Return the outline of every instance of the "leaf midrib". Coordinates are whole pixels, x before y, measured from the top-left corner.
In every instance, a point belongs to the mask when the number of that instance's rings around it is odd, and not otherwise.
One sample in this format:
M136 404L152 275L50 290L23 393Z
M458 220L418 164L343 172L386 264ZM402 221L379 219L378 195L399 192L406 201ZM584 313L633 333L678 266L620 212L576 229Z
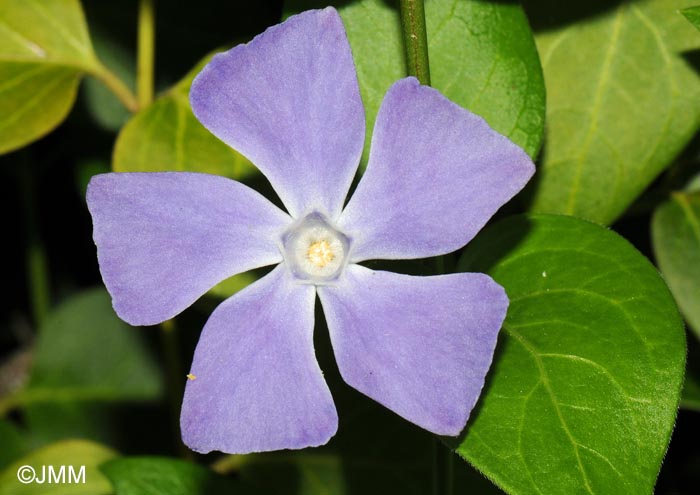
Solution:
M572 214L575 212L576 200L580 190L580 183L585 161L598 126L598 121L600 117L600 108L603 96L610 76L611 66L615 55L617 51L623 17L623 12L627 5L623 4L617 10L612 29L612 34L610 44L606 53L597 84L593 102L593 108L591 112L591 122L588 128L580 154L575 161L576 165L572 187L568 202L565 210L567 214Z

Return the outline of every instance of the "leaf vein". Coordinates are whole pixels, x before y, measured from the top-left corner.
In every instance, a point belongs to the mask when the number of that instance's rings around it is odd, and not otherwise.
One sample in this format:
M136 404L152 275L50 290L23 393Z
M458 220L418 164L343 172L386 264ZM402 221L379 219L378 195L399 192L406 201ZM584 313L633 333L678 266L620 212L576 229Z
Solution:
M592 495L594 495L584 466L579 451L579 444L571 432L561 412L558 401L549 381L549 379L539 354L529 341L516 331L511 329L506 328L509 334L517 340L532 356L539 371L542 383L549 396L557 416L564 432L572 445L577 462L586 490Z

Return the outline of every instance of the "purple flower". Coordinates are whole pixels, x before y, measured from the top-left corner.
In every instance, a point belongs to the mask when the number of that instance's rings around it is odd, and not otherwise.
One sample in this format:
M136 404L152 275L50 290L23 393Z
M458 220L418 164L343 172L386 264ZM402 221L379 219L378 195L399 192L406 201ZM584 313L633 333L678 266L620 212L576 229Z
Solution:
M241 453L322 445L337 431L337 411L313 353L314 299L320 297L340 372L347 383L412 422L438 435L459 435L481 391L508 303L504 290L485 274L465 273L420 277L371 270L358 263L372 259L411 259L441 255L463 247L504 203L519 192L535 169L527 154L480 119L413 78L400 79L388 90L376 120L367 170L347 205L343 205L360 160L365 134L364 113L350 50L340 17L333 8L295 15L245 44L215 57L195 79L189 96L196 116L213 134L249 158L267 177L287 209L287 214L246 186L222 177L191 173L130 173L97 175L90 183L88 197L101 272L118 316L134 325L152 325L174 317L221 280L251 269L280 263L267 275L222 303L206 323L194 356L181 413L182 440L195 451Z

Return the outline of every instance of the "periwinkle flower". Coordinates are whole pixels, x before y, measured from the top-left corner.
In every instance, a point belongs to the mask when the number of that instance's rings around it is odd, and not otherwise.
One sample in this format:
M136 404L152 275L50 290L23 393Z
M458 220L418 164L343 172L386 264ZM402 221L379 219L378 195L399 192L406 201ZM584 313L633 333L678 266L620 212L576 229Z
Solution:
M285 213L252 189L226 178L196 173L122 173L94 176L87 194L101 271L118 316L134 325L152 325L174 317L217 283L233 275L259 267L278 264L270 273L222 303L208 319L196 349L180 415L183 441L195 451L241 453L322 445L337 431L337 413L313 351L314 299L320 297L341 376L348 384L412 422L438 435L459 435L481 391L508 303L504 290L485 274L465 273L420 277L368 269L358 263L373 259L415 259L445 254L464 246L505 202L517 193L534 173L533 163L523 151L480 119L413 78L400 79L388 90L376 119L367 169L347 205L342 208L360 160L365 134L364 113L349 45L338 12L330 8L295 15L246 44L214 57L193 82L190 97L195 116L217 137L249 158L267 177L289 213Z

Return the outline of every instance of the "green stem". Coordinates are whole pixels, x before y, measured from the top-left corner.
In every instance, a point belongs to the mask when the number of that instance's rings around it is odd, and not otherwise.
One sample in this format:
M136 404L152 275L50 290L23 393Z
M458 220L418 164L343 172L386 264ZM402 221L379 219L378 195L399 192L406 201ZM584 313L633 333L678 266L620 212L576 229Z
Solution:
M138 24L137 59L137 97L140 108L144 108L152 103L154 94L154 63L155 33L154 10L154 0L139 0Z
M437 438L433 438L433 495L453 495L453 484L454 454Z
M22 191L23 207L27 229L26 266L28 287L34 324L37 329L41 327L50 309L50 286L47 256L38 228L38 218L36 204L35 184L32 175L31 167L27 166L22 168L20 180Z
M400 8L406 58L408 74L417 78L422 85L430 85L430 77L426 25L423 0L400 0Z
M139 104L133 92L123 83L121 79L112 72L105 66L100 63L96 66L96 68L90 73L96 78L102 82L122 103L130 112L135 113L139 108Z
M187 458L191 457L191 452L185 447L180 438L179 417L179 413L184 390L184 385L185 375L180 365L179 352L179 347L177 335L177 328L175 324L175 320L171 319L160 324L163 351L165 355L166 375L166 383L169 409L171 413L171 419L172 429L175 433L176 443L180 452L181 456Z

